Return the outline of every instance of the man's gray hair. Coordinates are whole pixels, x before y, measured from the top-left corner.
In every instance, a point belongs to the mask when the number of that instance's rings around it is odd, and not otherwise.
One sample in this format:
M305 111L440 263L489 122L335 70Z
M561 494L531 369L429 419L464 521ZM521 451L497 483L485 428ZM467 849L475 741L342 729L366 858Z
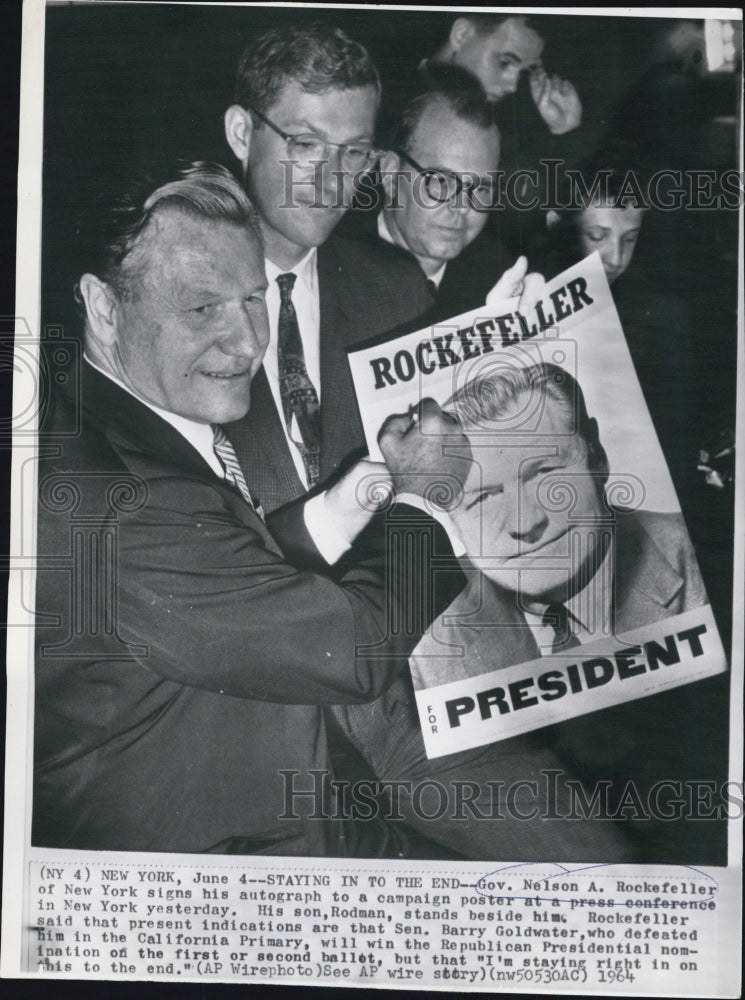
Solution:
M131 286L132 268L127 266L127 260L153 217L164 208L171 208L208 221L225 222L250 229L262 245L258 214L242 186L228 170L218 164L197 161L169 167L155 175L151 174L134 177L120 190L110 195L100 194L78 226L79 273L92 273L105 282L121 297ZM76 287L76 299L80 302L79 292Z

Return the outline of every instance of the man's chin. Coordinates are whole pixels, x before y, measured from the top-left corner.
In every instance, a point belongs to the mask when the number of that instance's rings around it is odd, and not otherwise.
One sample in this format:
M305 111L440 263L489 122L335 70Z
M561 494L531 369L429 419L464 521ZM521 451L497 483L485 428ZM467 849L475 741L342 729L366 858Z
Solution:
M198 419L199 422L214 424L228 424L241 419L248 413L250 406L250 392L245 392L240 399L229 401L221 401L204 407Z
M481 573L500 588L519 595L522 603L526 601L541 603L549 603L554 600L564 600L568 587L570 571L558 569L554 570L539 569L519 565L518 561L508 561L507 566L490 567L484 559L484 565L477 566Z
M340 222L347 210L330 212L317 208L308 207L303 210L305 214L304 223L292 237L293 241L302 246L311 247L317 247L323 245Z

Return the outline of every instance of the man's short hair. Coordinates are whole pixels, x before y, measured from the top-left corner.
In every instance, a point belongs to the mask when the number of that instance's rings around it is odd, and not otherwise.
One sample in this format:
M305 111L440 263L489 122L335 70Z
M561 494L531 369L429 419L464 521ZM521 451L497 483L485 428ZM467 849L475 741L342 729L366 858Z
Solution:
M450 111L455 117L484 130L495 127L494 112L480 85L470 73L458 66L434 63L428 70L428 87L408 102L391 127L387 143L391 149L398 149L408 153L413 133L424 116L433 108L441 106Z
M286 24L262 33L248 44L243 53L238 68L234 98L236 103L245 108L254 108L265 113L270 110L284 85L290 80L309 93L322 93L329 90L341 90L371 86L380 94L380 81L378 72L367 50L343 31L324 22L318 21L304 25Z
M540 36L540 32L536 26L536 20L520 13L506 14L493 14L471 13L468 12L457 15L457 19L469 21L480 35L490 35L505 22L512 19L519 19L529 28L536 31Z
M597 421L589 416L581 387L571 374L561 367L546 362L526 367L514 366L474 378L459 388L445 405L446 409L454 410L464 425L481 426L485 423L498 422L522 394L539 392L556 402L566 414L568 426L584 441L587 448L588 469L599 477L599 488L604 486L609 474L609 464L605 450L600 442Z
M217 164L198 161L163 167L155 173L140 174L132 178L115 194L100 193L78 223L78 274L90 273L107 283L120 298L130 290L135 269L126 265L127 259L153 216L167 206L201 219L218 222L226 222L252 229L261 245L261 234L258 215L242 186L227 169ZM79 292L76 286L76 300L82 305Z

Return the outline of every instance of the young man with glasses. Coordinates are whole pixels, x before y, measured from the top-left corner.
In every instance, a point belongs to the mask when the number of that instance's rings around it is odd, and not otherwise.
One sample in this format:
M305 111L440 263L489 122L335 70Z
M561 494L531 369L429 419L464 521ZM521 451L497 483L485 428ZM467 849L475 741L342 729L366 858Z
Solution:
M359 176L375 167L379 154L373 139L380 94L379 75L366 50L340 30L321 22L306 24L288 23L263 33L248 45L239 64L234 103L225 114L226 139L241 165L247 189L260 214L268 282L270 340L264 364L255 381L251 413L228 429L237 452L267 512L292 500L333 473L344 458L364 442L345 347L412 323L432 305L425 279L412 260L388 247L369 247L340 239L332 233L349 207Z

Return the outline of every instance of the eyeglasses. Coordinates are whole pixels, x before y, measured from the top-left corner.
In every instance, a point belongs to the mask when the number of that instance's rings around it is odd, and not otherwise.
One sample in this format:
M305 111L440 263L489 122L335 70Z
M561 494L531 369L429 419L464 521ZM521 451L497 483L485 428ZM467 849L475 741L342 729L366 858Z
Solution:
M287 142L287 147L290 158L298 163L300 167L316 167L318 163L329 160L331 148L340 150L340 162L344 172L355 173L370 169L381 154L379 150L368 143L363 142L347 144L341 144L328 141L315 134L309 133L291 135L281 129L261 112L254 108L248 109Z
M465 179L451 172L437 168L424 168L405 152L396 149L397 155L416 169L423 178L425 192L432 202L440 204L450 202L464 194L470 207L479 212L487 212L496 207L496 194L493 186L469 178Z

